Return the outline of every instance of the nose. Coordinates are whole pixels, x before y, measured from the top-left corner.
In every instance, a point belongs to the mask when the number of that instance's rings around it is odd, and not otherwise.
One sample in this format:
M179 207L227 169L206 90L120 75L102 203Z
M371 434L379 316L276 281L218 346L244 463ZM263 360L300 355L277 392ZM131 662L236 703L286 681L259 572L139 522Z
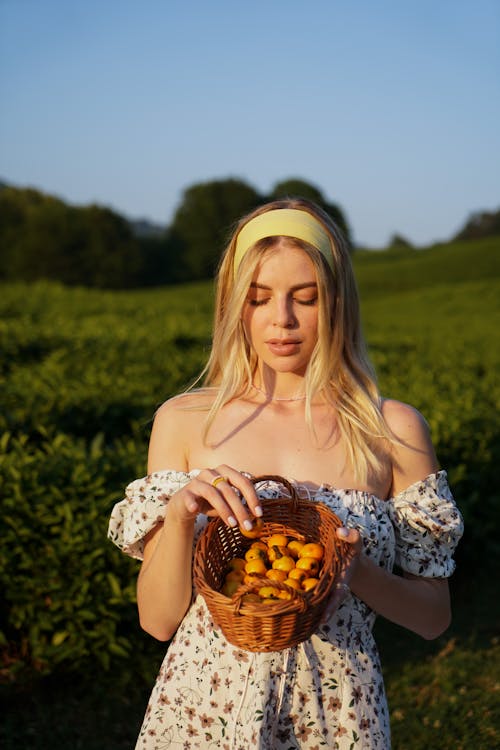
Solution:
M293 311L293 305L292 301L286 298L277 299L273 310L274 316L273 314L274 319L273 324L278 327L285 328L293 327L296 321L295 315Z

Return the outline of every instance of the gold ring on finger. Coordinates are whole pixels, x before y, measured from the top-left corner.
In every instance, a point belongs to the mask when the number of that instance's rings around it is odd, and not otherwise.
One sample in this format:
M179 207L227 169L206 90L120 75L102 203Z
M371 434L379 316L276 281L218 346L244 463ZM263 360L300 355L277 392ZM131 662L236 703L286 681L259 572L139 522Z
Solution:
M228 477L223 477L225 476L218 475L213 479L211 483L214 488L216 488L219 483L224 481L227 482L229 481Z

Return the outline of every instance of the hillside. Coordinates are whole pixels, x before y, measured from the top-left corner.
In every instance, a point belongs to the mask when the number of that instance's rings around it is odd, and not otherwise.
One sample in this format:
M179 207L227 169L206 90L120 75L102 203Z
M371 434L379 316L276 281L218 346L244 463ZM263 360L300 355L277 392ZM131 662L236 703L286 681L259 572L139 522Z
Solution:
M445 243L419 250L358 251L352 256L360 292L362 297L393 292L402 292L455 282L497 278L500 274L500 235L475 240Z

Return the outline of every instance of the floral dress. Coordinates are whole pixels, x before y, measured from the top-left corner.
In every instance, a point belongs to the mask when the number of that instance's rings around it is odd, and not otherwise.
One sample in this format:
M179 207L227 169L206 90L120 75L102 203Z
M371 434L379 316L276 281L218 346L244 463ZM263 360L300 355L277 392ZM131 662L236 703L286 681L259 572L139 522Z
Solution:
M194 591L192 603L169 646L154 687L135 750L198 749L247 750L254 747L263 750L318 750L322 748L345 750L388 750L390 746L389 716L378 653L372 632L376 614L351 592L328 622L321 624L311 638L292 648L270 653L252 653L231 645L214 625L203 598ZM378 565L390 571L394 565L409 573L429 577L449 577L454 570L453 551L463 531L462 519L448 487L446 473L440 470L386 501L362 491L335 488L326 484L311 493L299 485L297 491L329 506L346 526L358 529L363 539L364 552ZM163 518L168 498L197 474L166 470L152 474L128 484L125 498L113 508L108 537L126 553L141 560L144 536ZM284 495L285 489L272 480L258 484L258 496L263 500ZM196 526L195 542L208 520L199 515Z

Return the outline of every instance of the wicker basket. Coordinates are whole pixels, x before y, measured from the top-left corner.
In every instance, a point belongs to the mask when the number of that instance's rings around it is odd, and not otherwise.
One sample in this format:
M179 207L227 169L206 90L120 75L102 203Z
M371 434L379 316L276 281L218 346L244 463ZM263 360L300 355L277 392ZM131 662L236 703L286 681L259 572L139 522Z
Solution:
M294 487L281 476L265 475L252 480L255 485L264 481L274 480L283 485L290 494L264 501L263 537L282 532L291 538L320 542L325 549L319 582L313 590L308 592L297 591L275 581L271 585L291 592L291 599L262 603L242 602L244 595L255 589L255 584L249 585L242 584L230 599L220 593L228 563L233 557L242 557L254 540L244 537L238 529L230 528L219 518L210 522L200 537L195 550L193 573L194 585L204 598L214 622L222 631L229 642L236 646L249 651L260 652L278 651L295 645L309 638L316 629L327 603L332 585L338 577L348 546L338 538L335 532L341 523L337 516L322 503L299 498ZM269 578L261 579L261 585L270 583Z

